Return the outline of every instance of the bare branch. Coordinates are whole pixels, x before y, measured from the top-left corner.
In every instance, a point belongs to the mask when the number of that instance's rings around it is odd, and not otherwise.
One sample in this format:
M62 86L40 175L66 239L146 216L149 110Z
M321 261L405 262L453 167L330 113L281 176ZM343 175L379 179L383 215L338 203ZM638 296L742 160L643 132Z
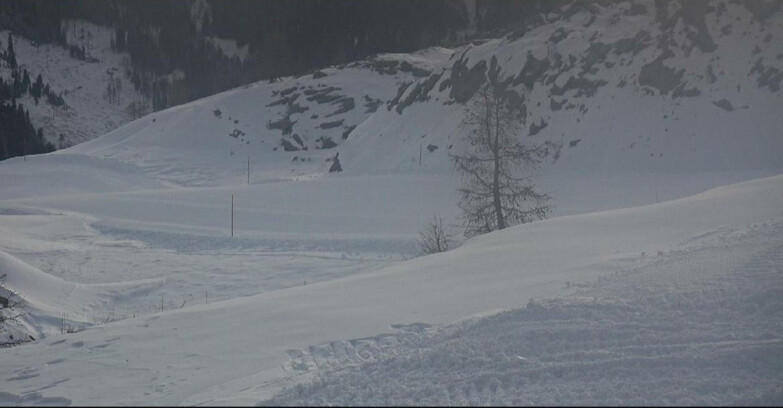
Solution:
M448 251L453 241L453 236L444 228L442 219L439 215L434 215L432 221L419 231L420 238L419 243L419 255L425 255Z
M546 144L528 146L520 142L519 135L524 131L525 114L520 116L518 112L526 112L525 106L511 107L509 101L509 91L505 90L506 79L498 73L496 78L483 85L466 105L462 126L472 131L465 137L470 149L462 153L450 155L456 169L462 175L462 186L458 190L460 197L459 207L463 212L466 237L488 232L510 225L529 222L547 217L552 208L547 203L551 198L547 195L536 192L530 172L537 168L549 151Z

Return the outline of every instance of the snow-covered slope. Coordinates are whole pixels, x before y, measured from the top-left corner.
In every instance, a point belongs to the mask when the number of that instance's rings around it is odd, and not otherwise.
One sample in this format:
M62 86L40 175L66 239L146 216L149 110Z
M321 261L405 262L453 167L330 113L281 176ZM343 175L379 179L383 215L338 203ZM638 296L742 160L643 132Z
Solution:
M376 59L323 70L300 78L285 78L274 84L260 83L153 115L69 152L108 157L143 166L151 175L186 185L201 185L243 180L241 171L229 178L226 169L240 170L249 153L253 171L282 170L280 163L288 163L286 171L298 175L321 173L329 166L323 161L340 150L344 170L349 174L450 171L447 152L459 146L462 105L496 61L502 75L511 80L510 89L527 101L527 128L531 143L551 142L553 168L598 175L621 172L677 172L780 169L779 151L783 143L779 137L780 63L783 13L775 9L763 19L754 17L746 4L715 2L700 10L704 2L674 3L661 10L652 2L625 3L602 5L569 4L554 21L500 39L476 42L457 49L434 48L411 54L380 55ZM209 174L197 174L175 167L190 162Z
M35 306L26 323L46 337L35 343L0 352L1 403L256 403L283 386L303 379L308 347L387 333L392 325L404 333L426 324L444 324L526 304L531 297L557 295L607 273L632 268L711 236L734 246L755 223L780 225L783 182L778 175L703 192L707 188L783 173L779 82L783 13L775 6L760 15L753 4L714 1L699 15L700 2L674 3L659 10L653 2L594 4L575 3L516 34L450 49L439 48L389 55L271 83L257 83L140 118L101 137L52 154L0 162L0 253L11 282ZM462 104L484 75L498 66L517 97L527 96L527 142L546 144L551 154L536 178L539 188L552 194L557 217L480 237L451 252L399 263L415 253L418 230L437 212L451 225L460 224L455 191L458 183L447 154L463 148ZM58 339L59 318L64 315L78 326L98 326ZM343 173L327 173L338 151ZM687 271L687 259L676 266Z
M325 174L337 152L345 175L416 174L454 177L448 153L464 148L461 135L470 130L460 127L464 101L496 64L515 96L526 99L526 142L548 145L551 154L539 173L538 185L553 196L556 214L569 214L656 202L693 194L718 185L775 174L783 170L781 127L780 59L783 30L783 13L776 7L759 16L752 3L714 2L702 10L703 2L673 3L660 9L654 2L567 5L547 23L528 26L501 39L478 41L454 49L434 48L410 54L391 54L272 83L258 83L144 117L98 139L61 152L56 155L84 155L126 163L154 179L184 186L213 186L248 183L248 166L250 183L317 178Z
M408 261L376 272L206 305L200 305L94 328L59 339L49 339L0 353L4 376L4 397L11 403L21 403L29 399L52 398L77 404L254 404L303 376L300 350L316 344L329 344L375 336L395 328L403 333L417 327L416 323L441 324L493 311L524 306L531 297L568 293L568 284L579 285L600 275L645 264L645 256L694 249L694 242L717 233L723 245L731 245L755 225L781 222L780 198L783 194L782 175L719 188L688 198L650 206L560 218L520 226L483 236L453 251ZM400 340L392 334L377 338L381 345ZM769 278L779 280L779 273Z
M124 71L129 63L127 54L112 51L110 43L112 35L111 29L82 21L75 20L63 22L67 44L85 51L87 59L82 60L72 56L66 48L51 44L38 44L18 35L12 36L20 70L27 70L33 82L40 73L44 84L49 85L53 93L62 96L65 106L53 106L45 101L45 97L37 103L29 94L23 95L19 100L29 112L34 126L42 128L46 138L58 149L96 138L150 111L148 100L138 92L125 76ZM0 74L7 82L11 76L9 67L1 66ZM8 31L0 31L4 50L7 45ZM110 87L114 93L112 98L108 93Z

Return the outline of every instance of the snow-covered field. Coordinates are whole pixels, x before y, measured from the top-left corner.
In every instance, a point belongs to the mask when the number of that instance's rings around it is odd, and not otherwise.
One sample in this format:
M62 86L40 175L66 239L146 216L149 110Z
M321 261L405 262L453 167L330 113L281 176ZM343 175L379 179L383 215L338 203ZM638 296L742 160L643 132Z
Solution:
M651 318L664 319L678 329L670 333L674 343L686 343L684 354L697 360L710 350L727 346L741 358L754 358L756 350L771 350L765 357L774 362L779 354L780 328L779 301L767 291L780 291L780 265L774 251L779 250L783 175L718 188L696 196L649 206L557 218L517 227L471 240L452 252L415 259L370 272L220 302L192 305L111 323L63 336L51 335L29 345L2 350L4 397L8 403L72 402L78 404L253 404L271 397L282 387L309 378L320 357L334 366L340 363L338 350L316 358L312 350L326 344L332 351L341 347L395 348L409 332L532 304L529 299L568 294L585 285L595 290L587 294L609 304L594 326L581 317L563 321L565 334L580 328L595 334L617 322L607 334L622 332L620 339L608 338L608 354L638 344L642 352L670 353L665 347L653 345L669 331ZM551 342L569 342L574 336L546 335L547 343L528 347L556 347L547 354L518 351L535 366L548 358L560 363L562 372L579 369L579 355L562 355L569 345L547 346ZM5 253L4 262L21 289L27 289L33 306L44 290L67 285L62 281L23 287L40 271ZM481 367L483 360L458 364L462 355L458 346L451 356L461 368L434 388L445 389ZM772 362L772 379L763 384L738 381L736 396L747 397L770 391L781 371ZM124 289L102 285L81 284L67 292L85 301ZM739 309L738 315L723 316L733 331L721 331L722 320L715 320L714 295L726 292L727 310ZM607 401L664 401L628 390L607 395ZM689 383L681 397L704 402L697 384ZM389 401L409 401L405 385L389 391ZM762 321L739 337L742 329L753 325L741 313L761 313ZM617 362L621 369L631 369L647 360L630 358ZM653 328L639 333L638 343L626 320ZM562 398L574 398L586 385L571 375L575 390ZM601 354L603 347L576 342L575 348ZM625 270L630 282L621 276L595 282L595 277ZM485 324L503 336L503 316ZM635 387L640 384L625 376L606 380ZM731 381L726 365L717 367L715 375ZM536 316L539 309L529 307L515 314ZM767 266L760 272L745 265L751 261ZM5 220L36 215L5 215ZM686 327L693 318L703 326ZM431 348L436 349L442 340L437 335ZM746 285L750 272L756 285ZM707 293L695 299L687 293ZM742 288L750 295L733 295ZM151 283L135 281L137 288ZM737 340L741 345L722 344Z
M694 57L707 58L721 76L712 83L688 70L681 85L702 89L698 96L674 98L637 84L635 75L662 52L652 40L635 53L607 53L597 73L579 72L581 64L545 70L529 91L530 123L549 123L527 141L551 143L552 152L536 178L539 189L552 194L556 217L471 239L450 252L415 259L418 230L437 213L459 234L458 183L447 154L462 147L461 104L453 100L445 83L459 63L468 68L495 56L507 73L523 75L529 55L546 59L547 42L559 25L544 25L517 39L507 38L454 49L437 48L320 70L321 74L255 84L143 117L101 137L52 154L0 162L0 271L29 304L22 323L1 334L3 342L33 336L29 344L0 350L0 403L5 404L316 404L503 404L782 404L781 250L783 246L783 118L777 112L782 97L746 74L753 62L705 57L679 22L673 38ZM651 3L646 14L626 15L621 5L590 12L571 14L557 49L564 59L589 56L589 43L633 38L640 29L659 37ZM762 38L783 36L780 12L761 24L734 3L728 5L736 30L715 35L729 21L710 14L705 23L714 34L719 54L749 53L754 43L770 65L782 43ZM571 79L608 82L589 97L579 88L558 92ZM730 112L714 103L730 93L735 109ZM326 173L338 151L343 173ZM668 63L685 64L680 48Z

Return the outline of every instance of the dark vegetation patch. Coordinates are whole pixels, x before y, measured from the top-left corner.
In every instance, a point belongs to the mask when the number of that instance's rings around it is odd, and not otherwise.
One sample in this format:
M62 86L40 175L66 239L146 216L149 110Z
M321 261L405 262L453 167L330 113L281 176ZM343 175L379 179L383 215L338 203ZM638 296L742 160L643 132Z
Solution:
M329 169L329 173L336 172L340 172L342 171L342 167L339 160L339 151L335 156L332 161L333 162Z
M733 105L727 100L725 98L718 101L714 101L713 104L723 109L728 112L733 111L734 109Z
M560 96L571 90L576 90L575 97L585 96L590 97L594 96L599 88L607 84L607 81L603 80L593 80L580 76L578 77L570 77L566 83L561 87L553 86L551 89L551 95Z
M562 146L562 142L557 143L550 141L545 141L543 144L543 157L552 157L553 162L557 161L561 154Z
M220 118L222 114L222 111L219 109L215 109L213 112L216 117Z
M513 81L513 76L504 78L501 75L501 68L499 65L495 56L491 57L489 70L487 72L487 79L493 84L497 84L498 89L506 89ZM504 79L501 81L502 77Z
M612 45L599 42L591 42L590 46L584 54L581 61L582 65L582 74L587 73L595 74L598 71L592 67L597 63L603 62L611 49L612 49Z
M299 151L300 149L294 145L289 141L285 139L281 139L281 144L285 151Z
M549 68L551 62L546 58L539 60L534 57L532 53L528 52L525 64L523 68L513 81L514 86L524 83L527 88L531 89L536 81L543 78L543 76Z
M363 106L366 108L365 113L373 113L377 111L378 107L382 104L382 100L378 99L374 99L366 95L362 98L366 101L365 102Z
M758 74L757 83L758 87L761 88L767 86L774 92L778 92L780 88L780 83L783 79L783 73L778 69L774 67L766 67L761 58L759 58L754 65L749 74L750 75Z
M316 71L312 74L312 78L315 79L319 79L327 76L327 74L321 71Z
M701 94L700 90L696 88L685 89L685 84L683 81L672 93L672 98L687 97L695 97Z
M383 75L393 75L398 72L399 62L391 60L382 60L372 59L367 62L367 65L371 67L375 71Z
M647 14L647 7L643 4L637 3L633 3L629 9L625 13L625 15L634 16L642 15Z
M307 89L303 92L307 97L306 99L311 102L315 101L317 103L322 104L327 103L331 103L339 99L345 97L338 94L330 94L333 92L342 89L338 87L326 87L322 89Z
M404 72L408 72L412 73L416 77L423 78L429 76L431 73L431 71L413 66L413 65L406 61L402 61L400 64L400 70Z
M697 47L704 52L710 53L716 50L717 46L710 35L705 22L705 16L713 10L708 1L700 0L685 1L680 3L681 6L680 11L683 22L696 29L694 30L688 30L686 36Z
M563 106L567 101L567 99L563 99L562 101L558 102L553 98L550 98L550 108L552 111L556 111L561 110Z
M279 94L282 97L284 97L294 92L297 88L295 85L294 87L288 88L280 91Z
M451 78L446 78L440 83L439 88L439 92L442 92L447 88L451 86Z
M290 104L294 102L301 95L300 93L297 93L293 94L284 96L277 100L273 101L266 105L268 107L278 106L281 105Z
M387 103L387 109L390 110L396 105L398 104L400 99L407 89L412 83L413 82L403 82L399 87L396 95L393 99L388 102Z
M427 102L430 98L429 93L444 73L439 74L434 74L425 80L417 83L411 92L406 97L404 100L400 101L396 108L397 113L401 114L405 108L415 102Z
M331 117L340 114L348 112L355 108L355 102L353 97L342 97L336 100L331 104L336 104L341 106L337 110L331 113L326 115L325 117Z
M337 145L332 139L330 139L332 138L327 136L325 137L321 137L317 139L316 140L316 141L321 143L319 148L322 149L330 149L338 146Z
M678 70L664 65L663 61L673 55L672 51L667 51L651 62L643 66L638 77L638 81L640 85L658 89L660 94L665 95L680 85L683 76L684 70Z
M245 135L245 133L239 129L235 129L228 135L230 136L236 139L237 139L240 137Z
M514 89L509 89L505 91L506 97L510 106L516 109L521 117L525 117L527 113L527 109L523 97L518 94Z
M540 131L548 126L548 122L547 122L542 118L540 118L540 122L539 123L535 123L535 122L530 125L529 134L529 136L534 136L540 132Z
M363 65L368 66L377 72L383 75L393 75L398 73L399 71L412 73L414 77L426 77L430 75L431 71L417 67L406 61L385 60L371 59Z
M713 68L711 65L707 65L706 72L706 73L708 79L711 84L716 82L717 81L717 77L714 72Z
M290 115L286 115L285 117L274 122L268 121L267 126L268 129L276 129L281 130L283 135L287 135L291 134L293 127L296 121L290 121Z
M329 129L338 127L343 125L344 119L341 119L336 121L328 122L321 123L318 127L322 129Z
M615 54L619 55L627 53L631 53L635 56L649 45L651 38L649 33L641 29L633 38L627 38L621 39L613 43L613 49Z
M567 37L568 33L564 28L560 27L558 27L550 36L548 40L548 41L553 43L556 44L560 42Z
M344 130L342 134L342 140L346 140L350 134L356 127L356 125L351 125Z
M453 63L451 74L451 88L449 96L453 99L460 103L465 103L470 99L486 80L485 74L487 66L486 61L482 60L469 69L467 67L467 61L461 58Z
M777 1L746 1L740 2L753 16L757 21L762 22L771 16L780 11L783 2Z
M291 102L289 102L288 105L287 113L290 114L302 113L310 109L306 106L302 106L297 103Z
M295 133L292 137L302 148L304 148L304 144L303 141L299 135Z
M433 144L428 144L427 147L428 151L431 153L438 149L438 146Z
M669 14L669 2L665 1L654 1L656 21L659 25L662 31L668 31L672 29L675 25L679 18L679 16L677 13Z
M569 147L572 148L578 145L581 140L582 139L576 139L569 142Z

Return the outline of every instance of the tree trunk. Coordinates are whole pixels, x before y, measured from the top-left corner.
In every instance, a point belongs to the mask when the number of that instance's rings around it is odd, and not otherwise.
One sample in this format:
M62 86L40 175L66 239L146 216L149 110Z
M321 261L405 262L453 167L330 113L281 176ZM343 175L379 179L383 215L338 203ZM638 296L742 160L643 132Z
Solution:
M497 224L497 229L500 230L506 227L502 209L500 193L500 146L498 122L498 114L499 104L495 106L495 125L496 127L494 137L494 143L492 147L493 157L493 182L492 187L493 203L496 214Z

